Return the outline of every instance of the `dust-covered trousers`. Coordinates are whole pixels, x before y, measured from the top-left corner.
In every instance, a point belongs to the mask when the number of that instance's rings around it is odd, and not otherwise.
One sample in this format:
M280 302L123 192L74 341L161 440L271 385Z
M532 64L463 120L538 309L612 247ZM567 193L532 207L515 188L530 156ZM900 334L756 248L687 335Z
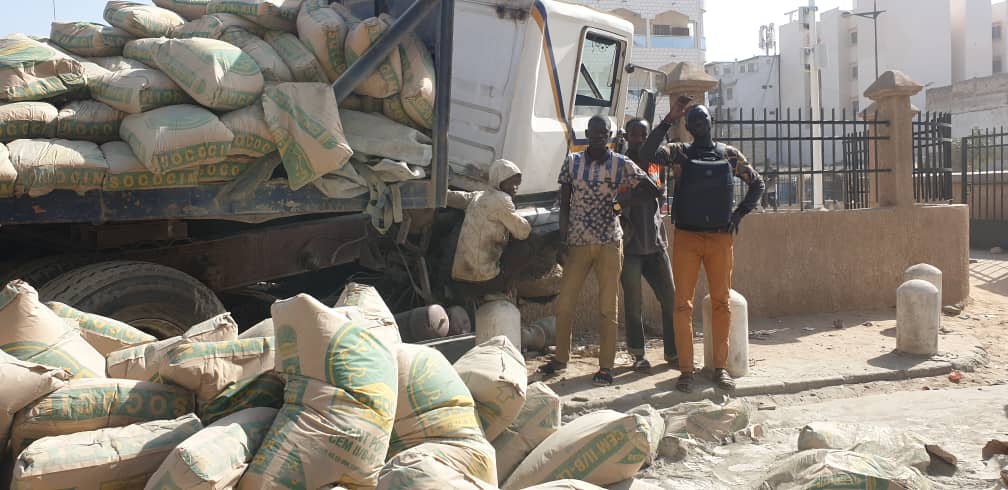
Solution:
M559 297L557 301L556 322L556 333L557 347L555 357L557 361L564 363L569 362L573 323L576 308L588 274L593 270L598 284L598 295L597 302L600 314L598 331L600 348L599 365L601 369L612 369L615 361L616 339L618 332L618 292L623 260L622 240L611 243L574 246L569 246L564 264Z

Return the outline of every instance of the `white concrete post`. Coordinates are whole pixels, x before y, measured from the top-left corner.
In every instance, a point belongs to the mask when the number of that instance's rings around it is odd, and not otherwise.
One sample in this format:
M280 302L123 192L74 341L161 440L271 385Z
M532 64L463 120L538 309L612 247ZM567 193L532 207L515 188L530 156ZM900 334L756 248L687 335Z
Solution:
M734 290L730 290L730 317L729 348L727 370L730 375L735 378L746 376L748 372L749 349L748 318L748 306L747 301L741 294ZM704 363L705 369L713 369L713 354L712 313L711 298L709 293L703 300Z
M910 267L905 270L903 277L904 282L915 279L919 279L927 281L936 287L938 291L939 304L938 308L939 312L939 322L941 318L940 312L943 299L942 276L942 271L936 267L925 263L921 263Z
M938 352L938 338L940 317L938 289L929 282L919 279L913 279L902 284L897 291L897 349L902 352L921 355L932 355Z

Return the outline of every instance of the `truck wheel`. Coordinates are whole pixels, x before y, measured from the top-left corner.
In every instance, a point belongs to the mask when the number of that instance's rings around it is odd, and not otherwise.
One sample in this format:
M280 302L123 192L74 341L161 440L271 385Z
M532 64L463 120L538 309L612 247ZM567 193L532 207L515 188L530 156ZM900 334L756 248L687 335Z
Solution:
M109 261L84 266L63 274L49 282L39 293L43 300L59 301L88 312L117 319L160 338L165 338L181 334L191 326L226 311L223 305L213 292L193 277L174 269L153 263L134 261Z
M21 279L38 290L42 289L46 284L55 278L67 272L98 260L93 256L68 254L43 257L29 260L13 267L0 274L0 285L4 285L15 279Z

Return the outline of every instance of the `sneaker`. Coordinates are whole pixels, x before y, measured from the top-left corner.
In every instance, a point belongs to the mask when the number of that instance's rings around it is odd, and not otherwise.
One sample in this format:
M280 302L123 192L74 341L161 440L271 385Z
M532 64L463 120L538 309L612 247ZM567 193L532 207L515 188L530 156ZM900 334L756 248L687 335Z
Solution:
M609 386L613 384L613 378L610 369L600 369L593 377L593 381L594 385L599 386Z

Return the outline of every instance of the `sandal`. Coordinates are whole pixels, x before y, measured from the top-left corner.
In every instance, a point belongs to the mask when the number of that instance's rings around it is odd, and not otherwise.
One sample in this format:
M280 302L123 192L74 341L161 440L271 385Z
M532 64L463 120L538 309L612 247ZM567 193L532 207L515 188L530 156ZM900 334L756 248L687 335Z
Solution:
M546 363L542 365L538 368L538 372L542 374L549 375L557 374L557 373L565 371L567 367L567 363L562 363L554 359L552 359Z
M610 369L600 369L593 377L593 383L597 386L609 386L613 384L613 378Z
M652 367L649 361L642 356L638 357L635 357L635 360L633 364L633 371L644 372L650 371Z
M725 368L719 368L714 371L713 380L718 388L727 391L734 391L736 386L735 382Z
M675 388L679 391L685 393L690 393L692 390L692 384L694 380L694 373L690 372L683 372L679 377L676 383Z

